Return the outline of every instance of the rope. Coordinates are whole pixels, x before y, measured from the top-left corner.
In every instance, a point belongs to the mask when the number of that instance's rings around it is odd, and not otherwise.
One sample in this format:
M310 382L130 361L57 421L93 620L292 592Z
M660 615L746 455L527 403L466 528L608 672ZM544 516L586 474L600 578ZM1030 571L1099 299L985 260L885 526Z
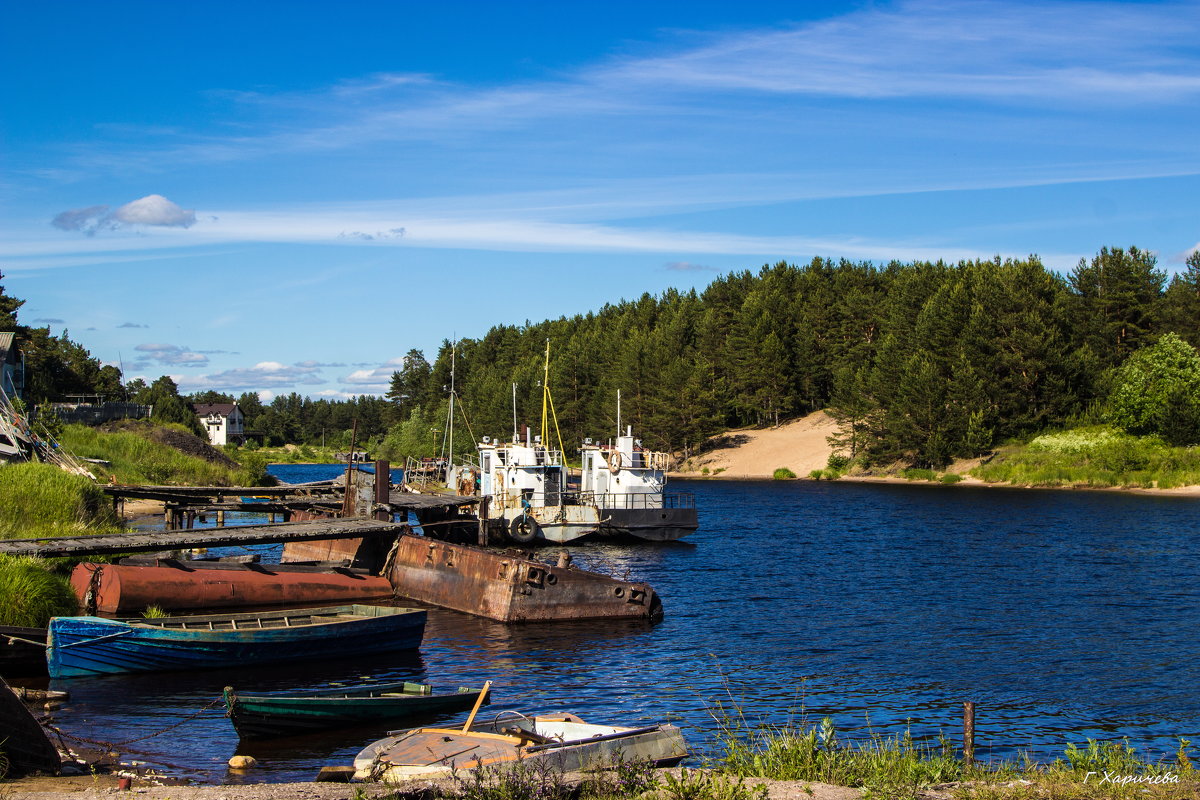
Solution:
M194 713L158 731L148 734L119 742L109 742L85 737L68 733L53 725L43 723L43 727L52 732L61 740L65 738L72 741L99 746L111 751L117 748L156 737L179 727L196 718L219 705L224 703L224 697L218 697Z

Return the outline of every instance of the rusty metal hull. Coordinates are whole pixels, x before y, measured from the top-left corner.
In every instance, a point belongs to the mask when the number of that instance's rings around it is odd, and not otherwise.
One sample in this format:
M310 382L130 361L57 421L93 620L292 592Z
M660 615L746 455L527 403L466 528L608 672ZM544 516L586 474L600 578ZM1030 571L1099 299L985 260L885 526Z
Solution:
M621 581L606 575L572 568L562 568L516 555L403 534L398 538L390 560L388 575L398 596L504 622L522 622L610 618L659 619L663 614L661 601L651 587L643 583Z
M391 584L385 578L331 572L327 573L272 572L268 566L252 570L206 569L85 563L76 566L70 582L83 603L94 603L95 610L109 613L140 612L152 605L171 610L348 602L392 596Z

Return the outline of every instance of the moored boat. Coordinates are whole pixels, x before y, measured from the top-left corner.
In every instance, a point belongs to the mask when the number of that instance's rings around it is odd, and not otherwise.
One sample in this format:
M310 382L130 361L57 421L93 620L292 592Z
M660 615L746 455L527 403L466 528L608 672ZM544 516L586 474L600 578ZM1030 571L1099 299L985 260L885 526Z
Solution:
M659 724L641 727L622 727L587 723L573 714L555 714L529 717L516 712L500 712L492 721L456 728L420 728L390 736L373 743L360 752L354 760L355 779L400 783L410 780L446 777L456 771L516 762L543 764L556 770L571 771L605 765L619 758L625 762L644 762L659 766L674 766L687 756L687 748L680 729L673 725Z
M356 604L342 606L236 614L175 616L139 619L105 619L97 617L57 617L50 620L47 662L50 676L57 678L136 672L215 668L347 656L358 656L416 648L421 644L427 612L418 609Z
M431 686L408 682L387 682L304 690L250 693L235 691L234 687L225 687L224 694L228 714L237 733L244 739L279 737L344 726L426 717L469 709L484 695L484 703L488 702L486 690L461 687L455 692L434 693Z
M600 517L599 534L607 536L616 536L658 542L678 540L698 529L698 517L693 495L685 492L665 493L666 475L672 458L669 453L652 451L643 447L628 427L625 433L609 444L594 444L589 438L581 448L582 462L579 502L596 506Z

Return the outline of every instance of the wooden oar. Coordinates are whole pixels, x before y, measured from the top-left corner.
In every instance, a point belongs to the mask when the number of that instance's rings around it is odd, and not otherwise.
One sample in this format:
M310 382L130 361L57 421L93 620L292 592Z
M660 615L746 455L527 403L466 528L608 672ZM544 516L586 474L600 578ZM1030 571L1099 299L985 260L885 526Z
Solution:
M468 732L480 708L486 700L492 682L489 680L484 683L483 687L475 704L471 711L469 716L462 729L463 734Z

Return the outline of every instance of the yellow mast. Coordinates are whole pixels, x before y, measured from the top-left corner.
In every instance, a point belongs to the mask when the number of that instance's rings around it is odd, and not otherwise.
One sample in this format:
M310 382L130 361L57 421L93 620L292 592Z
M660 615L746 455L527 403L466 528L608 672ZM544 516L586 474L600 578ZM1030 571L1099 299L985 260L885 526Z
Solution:
M563 445L549 385L550 338L546 338L546 343L544 363L542 416L541 421L541 436L544 443L549 444L548 429L548 421L552 418L559 446L559 450L565 459L565 449Z

